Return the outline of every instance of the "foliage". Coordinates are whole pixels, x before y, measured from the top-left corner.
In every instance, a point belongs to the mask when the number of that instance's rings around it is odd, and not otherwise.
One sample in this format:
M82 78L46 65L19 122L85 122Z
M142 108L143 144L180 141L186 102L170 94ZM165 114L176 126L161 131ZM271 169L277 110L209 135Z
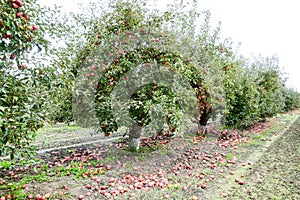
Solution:
M300 108L300 94L296 91L295 90L290 88L286 88L285 90L284 88L282 95L285 100L284 103L284 111L289 111L293 110L298 109Z
M36 71L43 68L49 43L45 38L46 33L54 33L55 27L51 26L50 19L54 21L57 18L53 17L54 11L50 11L49 9L40 7L36 0L29 0L22 2L19 0L12 1L0 0L1 9L0 16L0 83L1 87L0 96L0 139L1 157L10 154L12 159L15 155L25 155L30 153L32 149L30 143L35 135L35 131L43 125L42 121L44 117L44 112L40 109L40 105L44 102L42 96L37 96L40 90L45 90L40 87L36 87Z
M0 75L1 80L0 101L0 118L1 138L0 143L1 155L4 156L10 154L11 158L21 150L20 154L24 154L28 153L28 149L30 146L30 142L35 135L36 130L42 126L42 117L40 113L34 113L35 97L30 94L24 84L26 84L25 80L21 80L10 75L6 76L2 71Z
M122 77L140 63L152 66L159 64L164 66L167 61L169 68L181 73L189 82L193 88L199 79L201 87L207 88L207 96L213 107L213 112L221 114L221 119L226 125L238 127L246 127L286 109L295 108L295 99L290 98L298 95L285 88L283 76L279 67L279 60L275 57L266 58L258 57L252 62L238 55L238 49L230 39L220 40L220 27L212 29L210 25L211 14L207 11L201 12L197 11L197 2L192 0L189 4L176 1L163 12L153 9L147 1L126 1L108 2L100 5L96 3L89 5L87 15L80 14L71 16L75 19L76 25L68 24L65 29L71 33L67 36L66 48L57 52L60 58L53 63L61 69L61 74L52 79L55 83L51 88L51 101L49 105L61 111L50 114L52 119L58 121L68 121L73 120L73 113L71 105L71 89L74 85L79 72L85 67L90 67L84 80L95 81L96 99L94 106L100 123L93 121L101 131L108 133L117 130L116 115L111 108L111 101L110 96L116 85L123 81ZM164 91L163 99L166 94L170 99L165 102L171 101L175 93L167 93L159 84L154 91L151 84L139 88L139 98L135 97L131 104L136 106L136 110L131 106L130 114L132 118L134 112L147 117L140 121L144 124L150 123L148 113L151 109L149 102L153 102L153 95L144 92L153 90L154 94L161 94L157 89ZM107 57L96 61L93 57L95 53L104 52ZM190 67L194 69L193 73L180 70ZM134 41L145 45L134 46ZM174 127L178 127L179 121L174 123ZM99 78L98 83L93 77ZM134 37L133 42L128 38ZM198 97L202 96L198 90ZM202 19L202 24L198 24ZM141 100L141 96L146 98ZM80 103L82 99L77 99ZM174 113L172 109L168 111Z

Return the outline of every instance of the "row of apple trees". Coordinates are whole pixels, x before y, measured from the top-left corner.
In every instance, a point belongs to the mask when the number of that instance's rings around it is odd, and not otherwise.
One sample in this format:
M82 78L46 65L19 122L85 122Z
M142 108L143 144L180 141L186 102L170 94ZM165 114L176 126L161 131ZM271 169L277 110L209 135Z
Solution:
M232 127L248 127L275 114L299 108L299 94L295 91L285 87L285 77L279 65L278 57L257 57L249 60L239 55L238 48L230 39L220 40L220 27L212 28L210 24L210 12L198 12L196 0L187 3L177 2L170 6L164 11L156 10L149 1L113 1L106 4L92 4L86 8L90 14L84 14L74 15L75 23L69 26L70 34L69 39L66 44L66 48L56 54L60 57L55 65L60 67L64 73L61 77L68 77L67 82L58 77L53 83L51 99L56 99L53 111L50 116L53 121L73 121L90 126L96 126L96 130L103 133L107 136L115 132L121 125L129 128L131 137L140 138L141 128L150 125L158 125L153 130L157 132L164 128L173 131L179 131L184 119L196 114L190 109L199 110L206 106L206 97L212 105L214 114L219 114L225 125ZM191 89L200 103L198 105L175 89L187 82L191 88L184 87L180 89ZM184 77L184 81L177 81L183 79L169 75L173 71ZM82 88L75 91L77 95L71 93L71 87ZM63 91L65 95L56 96L57 93ZM176 80L172 84L164 80ZM143 82L140 77L148 76ZM163 72L160 77L156 70ZM185 115L182 111L186 111L190 115ZM165 68L172 71L164 72Z
M139 0L123 0L95 3L85 6L80 14L67 13L64 18L56 9L46 9L40 6L33 0L22 2L18 0L12 1L0 0L3 11L0 15L1 51L0 72L1 76L0 105L0 126L1 130L0 141L1 155L23 153L29 153L30 145L37 129L43 126L43 121L68 123L73 121L83 126L93 126L97 132L102 132L107 136L116 132L121 125L129 129L132 150L137 150L141 132L157 133L163 131L182 132L186 127L181 126L189 119L202 112L209 101L213 105L214 111L220 115L223 122L229 126L246 127L275 114L299 108L299 95L295 90L285 88L285 81L276 57L267 58L257 57L252 62L238 55L238 48L229 40L220 40L220 27L212 28L210 24L210 13L197 11L197 1L177 2L167 7L164 11L158 10L153 1Z

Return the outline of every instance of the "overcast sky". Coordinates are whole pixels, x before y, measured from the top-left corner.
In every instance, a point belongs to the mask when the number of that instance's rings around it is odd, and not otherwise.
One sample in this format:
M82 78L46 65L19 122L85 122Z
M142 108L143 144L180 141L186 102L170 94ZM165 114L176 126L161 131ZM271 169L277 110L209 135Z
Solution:
M212 22L216 25L219 20L222 23L221 30L222 37L229 37L236 43L241 42L240 53L247 57L254 55L262 54L262 56L269 56L276 55L279 57L280 65L289 76L288 85L291 87L296 88L300 93L300 64L299 60L300 56L299 52L300 46L300 28L299 24L300 14L297 0L213 0L199 0L199 10L211 10L212 16ZM39 1L45 3L48 5L56 3L57 5L61 5L66 11L74 11L78 10L77 2L87 2L93 0L46 0L41 0ZM159 2L171 2L168 0L162 0Z
M264 56L271 56L275 54L279 57L280 66L284 67L284 71L289 74L290 79L288 82L289 85L295 87L300 93L300 56L299 52L300 46L300 28L299 24L300 14L297 0L214 0L199 0L199 4L200 9L210 9L212 13L212 19L216 21L221 21L222 25L222 36L227 37L231 37L234 41L243 43L242 44L240 49L242 54L249 58L252 54L257 55L260 53Z

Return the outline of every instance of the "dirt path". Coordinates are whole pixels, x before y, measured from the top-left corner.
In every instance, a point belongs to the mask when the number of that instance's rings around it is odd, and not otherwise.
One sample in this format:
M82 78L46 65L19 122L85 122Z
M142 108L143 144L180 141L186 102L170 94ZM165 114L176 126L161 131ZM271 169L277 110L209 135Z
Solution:
M230 199L273 199L296 200L300 199L300 128L300 116L287 130L283 132L275 142L271 144L259 159L254 167L255 168L244 175L247 177L245 187L232 187L230 191L232 195Z

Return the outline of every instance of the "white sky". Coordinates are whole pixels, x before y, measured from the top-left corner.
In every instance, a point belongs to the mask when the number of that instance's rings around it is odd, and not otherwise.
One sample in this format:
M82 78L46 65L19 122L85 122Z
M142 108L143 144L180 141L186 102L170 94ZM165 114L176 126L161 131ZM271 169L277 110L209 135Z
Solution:
M212 13L212 19L216 21L221 21L222 25L221 31L223 36L227 37L231 37L234 42L241 42L242 44L240 48L241 53L247 57L251 57L251 54L257 55L260 53L264 56L271 56L275 54L279 57L280 65L289 76L288 85L295 88L300 92L300 53L300 28L299 24L300 14L297 0L214 0L199 0L199 4L200 9L210 9Z
M279 57L280 65L289 76L288 85L291 87L296 88L300 93L300 53L300 28L299 24L300 14L297 0L213 0L199 0L199 10L211 10L212 16L212 23L216 25L219 20L222 23L221 30L222 37L229 37L236 43L241 42L240 53L249 58L251 54L256 55L260 53L264 56L271 56L276 54ZM93 0L49 0L40 0L40 2L50 5L55 3L62 6L67 11L73 11L78 9L77 3L82 2L88 2ZM169 0L159 2L170 2Z

